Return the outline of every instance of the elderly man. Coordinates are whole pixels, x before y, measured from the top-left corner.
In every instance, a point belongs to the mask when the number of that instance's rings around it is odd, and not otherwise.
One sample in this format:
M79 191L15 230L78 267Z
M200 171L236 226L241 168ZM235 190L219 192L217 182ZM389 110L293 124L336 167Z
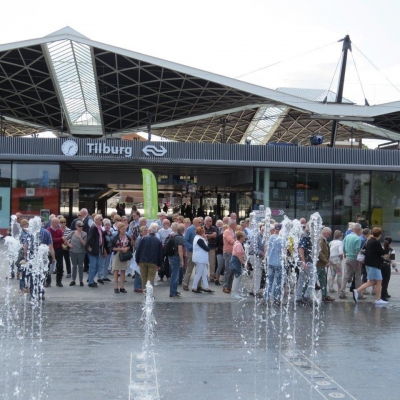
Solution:
M62 281L63 271L63 250L62 245L67 242L62 231L59 226L60 225L58 217L52 218L50 227L47 228L51 236L55 255L56 267L56 286L63 287ZM45 287L51 286L51 275L52 274L48 273L46 279Z
M345 260L345 269L343 277L342 286L339 297L341 299L347 298L346 292L346 288L347 282L352 280L354 274L355 276L355 287L361 287L361 266L357 260L357 256L361 248L361 239L362 229L360 224L354 223L352 226L352 232L345 236L343 243L343 253ZM366 297L360 294L359 299L365 299Z
M81 220L83 223L83 230L88 236L90 227L94 224L93 220L89 214L88 215L88 211L86 208L82 208L79 212L81 216ZM84 272L88 272L89 270L89 259L88 254L85 255L84 266Z
M167 215L164 211L160 211L162 212L157 213L158 220L157 218L156 222L160 230L163 226L163 221L166 219Z
M231 293L232 284L234 275L229 267L229 264L232 257L233 246L236 240L236 220L232 219L229 219L228 224L228 228L223 233L223 247L224 269L224 276L223 293Z
M262 226L260 230L251 238L249 245L249 249L250 261L254 270L253 283L253 290L248 294L252 295L262 296L261 289L260 290L263 268L262 264L265 253L265 242L263 237L265 226Z
M140 273L144 290L148 281L153 285L157 269L161 266L163 254L162 245L160 240L156 236L158 229L157 223L151 223L148 231L148 235L144 236L140 241L137 247L135 254L135 259L140 268Z
M335 300L335 299L327 295L327 274L326 269L330 264L329 260L330 256L330 248L328 244L327 239L331 236L332 232L329 227L324 227L321 232L320 245L320 249L317 263L316 263L318 279L321 287L322 295L322 302L331 302Z
M208 246L209 250L208 254L209 260L209 270L210 282L214 282L215 278L216 266L216 243L217 231L218 231L216 227L212 225L212 219L210 216L206 216L204 221L205 223L204 227L205 231L206 238L208 242Z
M104 238L102 228L102 223L103 219L102 215L98 214L94 216L94 222L89 231L87 242L87 251L90 263L88 280L89 282L88 286L92 288L97 288L98 286L94 279L98 273L99 269L102 265L104 253Z
M215 225L217 229L217 235L221 233L222 233L222 231L223 221L221 220L217 220L216 223L216 225Z
M183 224L178 224L176 228L177 230L176 234L172 234L174 235L169 239L174 241L174 245L175 253L169 256L170 271L171 275L170 282L170 297L175 298L181 298L181 294L177 291L179 279L179 271L183 268L184 260L184 239L183 234L185 229Z

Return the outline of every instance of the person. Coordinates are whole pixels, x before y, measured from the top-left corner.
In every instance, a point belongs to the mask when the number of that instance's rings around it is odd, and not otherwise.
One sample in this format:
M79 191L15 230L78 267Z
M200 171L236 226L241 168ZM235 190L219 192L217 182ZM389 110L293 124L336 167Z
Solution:
M111 231L115 234L117 234L118 230L118 224L123 221L122 220L121 216L120 216L117 214L115 214L113 219L113 223L111 229Z
M244 298L240 292L241 277L243 272L243 267L245 263L244 257L245 253L243 246L243 243L246 238L245 233L239 230L236 234L236 240L232 247L232 255L229 262L229 269L231 270L234 277L232 284L231 298L239 299Z
M160 211L162 212L158 212L157 214L158 220L157 218L156 222L158 225L160 230L163 226L163 221L166 219L167 215L164 211Z
M331 241L329 245L330 249L330 255L329 259L330 265L330 274L328 282L329 292L334 293L336 292L333 286L335 279L337 280L338 292L342 291L341 290L342 280L342 271L343 249L343 233L339 230L335 230L334 235L334 240Z
M300 240L298 250L300 260L299 267L299 276L296 291L296 303L299 305L305 305L312 306L314 301L311 298L311 294L315 287L315 278L313 265L312 254L312 244L310 236L309 225L307 223Z
M324 227L321 232L320 245L320 250L318 255L318 259L316 264L317 270L318 279L320 284L322 295L322 302L331 302L336 299L327 294L327 275L326 268L329 267L330 249L327 240L331 235L332 231L329 227Z
M209 270L210 282L214 282L216 277L216 246L217 228L212 225L212 218L208 215L204 220L205 224L204 226L205 232L205 236L207 240L209 250L208 255L209 259L208 262L209 266Z
M34 239L32 235L28 232L29 222L27 219L20 219L20 230L19 241L22 246L17 262L16 260L17 271L19 272L20 284L20 289L19 294L23 294L29 292L29 289L25 286L27 286L27 281L29 278L29 264L27 264L27 252L25 246L30 246Z
M228 228L223 233L223 246L224 268L224 276L223 293L231 293L231 289L233 280L233 275L231 270L229 267L229 263L232 256L233 246L236 241L236 219L229 219L228 224Z
M171 232L171 239L174 243L175 254L168 256L170 268L170 298L181 298L181 294L178 292L179 274L181 268L183 268L184 262L184 238L183 236L185 228L183 224L178 224L176 230L177 228L177 233L175 234Z
M79 221L75 224L76 230L70 232L67 237L69 249L69 255L71 259L72 265L72 280L69 286L75 286L76 282L77 271L78 271L79 277L80 286L84 286L83 279L83 275L84 261L86 252L87 234L83 230L83 225L82 221L78 220Z
M125 276L125 272L129 267L131 263L131 260L121 261L119 255L121 253L133 252L133 246L132 248L131 238L127 234L127 224L123 222L117 224L118 233L113 237L111 246L114 253L114 255L112 262L112 269L114 273L114 283L115 281L114 290L115 293L128 293L124 287ZM118 284L118 278L120 278L120 284Z
M141 293L143 292L141 276L140 275L140 269L136 262L135 261L135 265L136 265L138 270L135 270L134 281L134 292L137 293ZM142 238L148 234L148 230L147 226L140 226L139 231L139 235L136 240L136 247L138 246Z
M356 215L356 221L360 224L362 229L368 228L368 225L364 218L363 218L362 214L358 213Z
M55 255L56 265L56 287L63 287L62 281L63 271L63 250L62 245L68 243L64 237L63 232L59 227L60 223L58 218L54 217L51 221L51 225L47 229L51 235ZM51 275L49 272L47 275L46 282L44 286L47 287L51 286Z
M209 258L208 255L209 250L204 227L198 226L195 232L196 234L193 241L193 248L192 261L195 263L196 269L195 277L193 281L192 288L192 292L196 293L200 293L203 291L209 293L214 293L208 286L207 273L207 266ZM198 289L198 285L201 279L202 281L202 289L200 290Z
M393 266L397 272L396 264L395 259L395 250L391 247L392 239L389 235L384 238L383 250L384 248L384 257L387 256L389 257L384 258L381 271L382 275L382 281L381 300L387 301L391 297L388 292L388 287L391 276L391 267Z
M349 222L348 224L348 228L345 233L344 235L345 237L355 231L353 230L354 224L354 222Z
M62 245L63 251L63 258L65 262L66 268L67 273L66 278L71 278L71 263L69 251L70 247L68 245L67 241ZM63 232L63 236L66 240L69 235L70 235L71 231L71 229L67 227L66 223L67 223L65 218L60 218L59 220L60 224L60 228Z
M184 236L185 241L186 257L186 271L184 277L182 287L183 285L183 290L188 291L189 289L189 282L194 268L194 264L192 260L193 250L193 241L196 234L196 227L201 226L201 222L199 218L194 218L191 226L186 229Z
M79 212L81 216L81 221L84 223L83 230L88 236L90 227L94 224L93 220L89 214L87 209L86 208L82 208ZM89 257L87 252L85 256L84 267L84 272L88 272L89 270Z
M216 241L216 250L217 264L217 268L215 280L215 285L219 286L221 285L220 281L220 277L223 271L224 267L223 245L223 233L227 228L228 230L228 225L224 224L226 225L222 225L221 230L217 236Z
M355 222L352 226L352 232L345 237L343 243L343 251L345 260L345 272L343 276L342 286L339 297L341 299L347 298L346 291L346 286L348 282L351 282L354 273L355 276L355 287L359 287L361 284L361 267L357 260L357 256L361 248L361 241L360 236L362 232L361 225ZM367 298L364 295L360 294L359 298L363 299Z
M280 305L281 286L282 272L282 252L283 240L280 234L282 228L282 224L278 223L274 227L274 233L270 237L267 244L267 257L268 261L267 278L268 281L267 288L264 295L266 301L270 300L273 286L275 280L275 287L273 297L274 301L276 305Z
M384 254L386 259L390 258L388 254L385 255L385 251L379 241L382 234L382 229L377 227L372 230L372 237L369 238L365 248L365 263L367 271L368 282L365 283L353 290L353 298L356 305L362 291L367 288L375 285L375 304L379 306L388 304L388 302L381 299L382 277L381 268Z
M94 222L89 230L87 242L87 252L89 259L89 275L88 279L89 283L88 286L92 288L97 288L98 286L94 279L98 272L102 262L101 258L103 257L104 251L104 244L102 226L103 216L97 213L94 218Z
M103 219L103 232L104 244L104 248L106 255L103 264L103 270L101 276L102 282L112 282L108 277L109 271L111 271L111 258L113 253L112 248L112 238L116 235L112 231L112 222L108 219Z
M170 222L166 217L162 222L162 227L158 232L159 237L163 247L164 249L164 244L167 237L171 235L172 231L172 230L170 226ZM168 256L165 255L163 258L163 262L162 266L159 271L158 276L159 274L159 282L163 281L164 275L168 279L170 276L169 260Z
M22 214L18 211L15 215L15 219L13 224L12 222L9 230L9 234L16 239L20 239L21 228L20 223L22 219ZM15 266L15 260L9 258L10 279L14 279L15 278L15 274L14 270ZM12 218L11 222L12 220L13 222L13 216Z
M263 269L262 263L265 255L265 249L264 232L265 226L262 226L260 230L256 234L251 237L249 244L249 249L250 261L254 270L253 285L252 291L248 294L253 295L260 297L262 296L261 287L261 281L262 277Z
M162 245L160 240L156 236L158 229L157 223L151 223L148 230L149 234L143 237L140 242L136 249L135 257L136 261L140 268L140 273L142 281L142 286L146 287L148 280L152 286L153 285L157 269L161 266L163 254Z
M162 210L164 211L162 212L168 213L168 205L165 203Z
M70 226L70 230L72 231L76 230L76 224L77 222L82 220L82 214L79 212L78 211L77 218L75 218L72 222Z

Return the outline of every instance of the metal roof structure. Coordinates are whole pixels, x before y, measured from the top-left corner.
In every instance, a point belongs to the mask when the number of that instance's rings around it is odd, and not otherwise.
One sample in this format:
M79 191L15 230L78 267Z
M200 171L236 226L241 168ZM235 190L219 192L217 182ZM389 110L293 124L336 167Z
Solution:
M348 101L342 104L331 103L332 92L328 93L328 102L323 102L321 91L308 89L284 89L274 90L94 41L70 28L66 27L45 37L7 44L0 45L0 113L5 119L2 133L9 136L30 134L46 130L78 137L102 137L110 135L118 137L131 132L146 131L148 121L151 116L153 132L165 138L181 141L220 142L223 129L221 119L227 121L223 139L230 143L239 143L250 137L256 143L264 143L269 140L304 141L307 136L322 129L329 130L329 117L340 119L344 138L348 133L350 128L363 130L363 136L399 138L400 128L400 102L371 106L359 106ZM363 129L365 120L369 123L370 131ZM346 118L357 127L345 125Z

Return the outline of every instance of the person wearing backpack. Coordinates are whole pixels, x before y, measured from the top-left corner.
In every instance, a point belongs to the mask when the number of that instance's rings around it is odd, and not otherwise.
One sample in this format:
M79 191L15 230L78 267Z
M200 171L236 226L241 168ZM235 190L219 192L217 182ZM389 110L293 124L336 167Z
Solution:
M180 293L176 290L178 289L179 273L180 270L183 266L184 260L183 253L184 243L184 239L183 235L185 228L183 224L179 224L177 227L177 233L173 233L168 236L165 241L164 252L168 256L170 271L170 298L181 298Z

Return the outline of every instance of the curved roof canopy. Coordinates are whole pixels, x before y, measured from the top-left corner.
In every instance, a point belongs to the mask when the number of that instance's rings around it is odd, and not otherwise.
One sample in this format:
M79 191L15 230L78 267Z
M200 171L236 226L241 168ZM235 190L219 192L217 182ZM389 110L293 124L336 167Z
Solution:
M328 102L322 103L320 91L310 90L305 94L297 89L273 90L179 64L93 41L72 29L67 27L42 38L0 45L0 114L5 116L1 126L7 135L20 135L50 130L57 134L69 134L79 136L121 135L125 133L146 130L151 117L153 132L170 139L181 141L193 141L238 143L247 138L254 139L255 143L264 143L272 138L275 133L285 130L288 141L301 138L300 126L296 132L290 122L294 121L305 128L301 131L307 136L319 127L329 125L328 115L343 121L349 118L352 125L344 130L344 135L348 134L349 128L360 129L371 137L382 136L390 137L400 132L400 102L368 107L356 105L352 103L336 104ZM370 131L362 129L363 121L369 122ZM377 130L376 126L389 130Z

